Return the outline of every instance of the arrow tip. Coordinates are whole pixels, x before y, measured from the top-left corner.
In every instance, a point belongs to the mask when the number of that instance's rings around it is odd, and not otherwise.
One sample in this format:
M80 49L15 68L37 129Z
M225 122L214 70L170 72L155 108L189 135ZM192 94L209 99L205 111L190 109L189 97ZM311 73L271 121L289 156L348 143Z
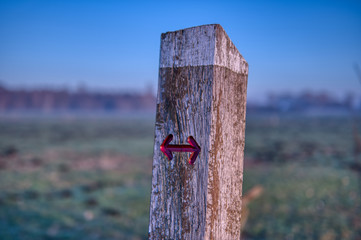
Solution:
M192 136L189 136L187 139L188 143L195 148L195 150L191 155L189 159L189 164L192 165L193 165L196 160L197 157L201 150L200 146L198 144Z
M169 158L167 159L172 160L173 158L172 152L169 149L168 151L168 146L171 141L172 141L173 137L172 133L171 135L170 133L165 139L162 144L161 143L160 150Z

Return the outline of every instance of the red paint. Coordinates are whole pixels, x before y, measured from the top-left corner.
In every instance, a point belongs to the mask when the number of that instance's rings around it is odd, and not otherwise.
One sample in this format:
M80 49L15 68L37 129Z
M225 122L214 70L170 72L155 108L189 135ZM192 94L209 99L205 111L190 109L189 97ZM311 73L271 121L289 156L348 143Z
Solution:
M200 151L200 147L192 136L187 137L187 142L191 145L169 145L173 138L173 134L169 134L165 139L160 147L161 151L167 156L169 160L173 160L173 156L172 152L192 152L192 153L188 161L190 163L189 164L193 165Z

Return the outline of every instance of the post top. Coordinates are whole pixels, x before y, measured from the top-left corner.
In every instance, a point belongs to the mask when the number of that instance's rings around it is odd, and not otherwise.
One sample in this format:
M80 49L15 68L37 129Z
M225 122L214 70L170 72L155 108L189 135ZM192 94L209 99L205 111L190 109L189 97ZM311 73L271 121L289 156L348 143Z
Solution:
M237 73L248 74L248 64L246 61L234 45L220 24L208 24L179 30L171 32L166 32L161 35L160 68L171 67L200 66L204 66L213 65L225 67Z
M198 28L202 28L210 26L217 27L221 27L223 30L223 27L219 24L216 23L212 24L206 24L197 26L191 27L186 28L173 31L168 31L164 33L161 34L163 35L171 33L174 33L182 31L186 31L192 29Z

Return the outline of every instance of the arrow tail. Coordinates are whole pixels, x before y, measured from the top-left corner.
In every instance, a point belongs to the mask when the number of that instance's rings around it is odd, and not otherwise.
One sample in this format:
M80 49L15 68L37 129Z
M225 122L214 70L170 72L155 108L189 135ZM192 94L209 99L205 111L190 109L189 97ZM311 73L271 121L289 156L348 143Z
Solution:
M181 145L168 145L167 149L173 152L193 152L197 150L195 148L191 146Z

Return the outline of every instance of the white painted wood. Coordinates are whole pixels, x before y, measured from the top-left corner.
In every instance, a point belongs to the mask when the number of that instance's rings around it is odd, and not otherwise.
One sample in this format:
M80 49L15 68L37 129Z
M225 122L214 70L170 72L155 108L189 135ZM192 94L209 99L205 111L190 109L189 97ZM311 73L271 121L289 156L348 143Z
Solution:
M160 56L160 68L173 67L198 66L205 66L214 65L228 68L237 73L248 74L248 65L245 60L235 47L220 25L218 25L218 31L221 32L216 38L216 30L213 25L203 25L205 26L196 27L162 34Z

